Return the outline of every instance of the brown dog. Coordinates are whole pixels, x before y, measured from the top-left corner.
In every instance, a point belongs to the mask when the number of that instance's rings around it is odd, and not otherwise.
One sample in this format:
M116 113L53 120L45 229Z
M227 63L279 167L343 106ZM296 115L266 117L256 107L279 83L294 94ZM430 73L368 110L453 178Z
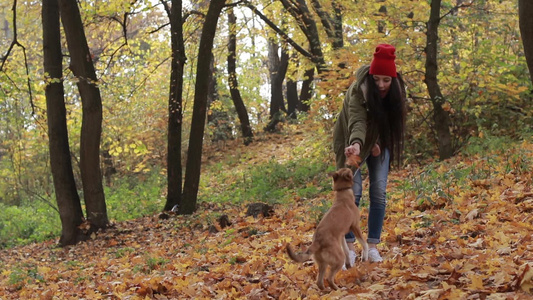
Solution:
M318 266L317 284L320 289L324 289L324 277L327 267L330 266L330 272L326 279L331 287L337 291L338 288L334 281L334 277L345 263L348 268L351 267L349 260L348 247L346 243L345 236L350 230L355 234L356 238L363 248L362 258L366 261L368 258L368 245L363 236L360 226L360 213L358 208L355 204L355 200L352 188L353 182L353 172L348 168L343 168L335 172L330 174L333 178L333 190L336 191L335 202L319 223L315 232L312 244L305 253L295 253L288 244L286 248L289 257L295 261L300 262L304 262L312 257Z

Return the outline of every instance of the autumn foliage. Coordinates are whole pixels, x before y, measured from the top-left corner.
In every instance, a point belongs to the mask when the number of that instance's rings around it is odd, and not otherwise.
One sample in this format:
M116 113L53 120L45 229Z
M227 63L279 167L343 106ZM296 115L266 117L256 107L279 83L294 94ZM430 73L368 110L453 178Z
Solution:
M347 162L345 163L349 166L352 166L357 169L358 168L359 168L362 161L362 159L360 156L356 155L352 155L347 157Z
M380 264L358 262L355 267L339 273L335 280L342 288L337 291L319 291L315 283L317 269L313 263L295 264L285 255L284 244L289 243L303 248L310 244L317 221L314 211L334 196L330 190L325 190L317 197L306 199L293 195L291 203L276 204L272 216L246 216L246 206L203 202L197 213L191 216L167 215L168 219L155 215L115 224L108 230L94 234L92 240L60 249L55 240L0 251L0 299L268 299L307 299L355 297L359 299L531 299L533 292L533 200L531 162L533 158L533 143L524 142L503 153L488 152L484 155L461 155L441 163L434 163L434 174L456 176L445 185L433 184L428 188L419 181L429 181L423 175L428 169L416 164L391 171L388 192L389 201L382 242L379 247L386 261ZM244 149L237 142L225 151L254 158L232 166L235 172L250 163L259 165L275 148L278 153L290 153L294 146L309 143L299 132L289 139L281 135L274 135ZM368 207L362 200L362 225L365 232ZM206 170L228 152L219 151L207 164ZM223 229L216 220L220 215L227 215L230 222ZM459 177L460 172L469 172L469 176ZM206 171L205 177L218 176ZM489 166L487 159L493 160Z

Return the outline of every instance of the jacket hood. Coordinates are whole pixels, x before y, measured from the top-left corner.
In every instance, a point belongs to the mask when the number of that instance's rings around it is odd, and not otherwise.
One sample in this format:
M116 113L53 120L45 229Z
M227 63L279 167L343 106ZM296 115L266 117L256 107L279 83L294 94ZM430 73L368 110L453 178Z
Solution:
M361 88L364 97L366 97L366 94L367 86L363 84L364 80L366 80L366 75L369 73L370 65L364 65L358 69L356 73L356 86ZM357 89L353 89L352 92L353 93L357 92Z

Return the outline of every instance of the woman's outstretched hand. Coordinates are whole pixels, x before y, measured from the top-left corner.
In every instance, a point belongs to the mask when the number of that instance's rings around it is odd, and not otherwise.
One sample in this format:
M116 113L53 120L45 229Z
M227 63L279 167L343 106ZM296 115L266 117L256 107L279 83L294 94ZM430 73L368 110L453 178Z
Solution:
M355 143L355 144L349 146L345 148L345 153L346 157L349 157L353 155L358 155L360 154L361 146L359 143Z
M359 155L360 153L360 144L356 143L353 145L349 146L345 148L345 153L347 160L346 164L349 166L352 166L358 169L362 160Z

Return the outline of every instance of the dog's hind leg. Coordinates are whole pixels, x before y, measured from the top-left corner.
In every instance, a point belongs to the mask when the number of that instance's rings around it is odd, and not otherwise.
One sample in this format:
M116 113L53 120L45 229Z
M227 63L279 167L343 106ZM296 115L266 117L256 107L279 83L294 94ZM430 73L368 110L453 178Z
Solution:
M327 265L323 263L322 264L318 264L318 271L317 280L317 284L320 290L324 290L324 277L327 267Z
M362 259L363 261L367 261L368 259L368 250L369 252L368 244L365 240L362 232L359 225L357 224L355 224L351 226L351 229L355 236L357 240L361 245L363 249L362 254Z
M347 239L342 238L341 244L343 251L343 252L345 256L345 264L346 268L350 268L354 266L352 266L350 260L349 249L346 240Z
M329 284L334 290L338 290L338 286L335 284L334 279L335 275L341 270L343 264L338 264L336 265L331 265L330 267L330 271L328 275L327 280Z

